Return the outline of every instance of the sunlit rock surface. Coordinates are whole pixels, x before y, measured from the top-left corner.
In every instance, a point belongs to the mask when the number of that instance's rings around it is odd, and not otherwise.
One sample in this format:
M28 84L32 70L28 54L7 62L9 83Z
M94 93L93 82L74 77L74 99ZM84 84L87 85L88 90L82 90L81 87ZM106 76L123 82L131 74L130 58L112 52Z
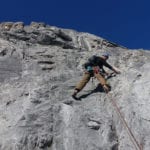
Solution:
M118 115L111 101L111 97L116 102L124 118L142 150L150 150L150 70L150 52L145 50L131 50L91 34L87 33L82 33L72 30L62 29L44 24L33 22L28 26L21 22L5 22L0 24L0 150L132 150L136 150L134 141L130 137L128 132ZM72 99L71 95L76 84L82 78L82 65L92 54L100 55L104 52L109 52L112 57L107 61L121 70L121 74L107 80L111 86L111 90L109 97L103 91L96 80L90 81L87 85L79 94L81 101L76 101Z

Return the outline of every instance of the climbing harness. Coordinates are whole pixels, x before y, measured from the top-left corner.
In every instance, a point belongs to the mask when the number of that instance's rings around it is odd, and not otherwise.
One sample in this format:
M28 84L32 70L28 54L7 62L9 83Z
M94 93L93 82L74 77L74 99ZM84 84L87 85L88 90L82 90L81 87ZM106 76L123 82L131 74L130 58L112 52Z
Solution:
M111 100L112 104L114 107L116 112L120 118L120 119L122 122L125 129L126 129L129 136L136 149L137 150L143 150L142 146L139 144L134 135L129 127L122 114L120 110L115 101L110 94L111 93L107 93L105 90L104 88L104 90L107 96L107 98Z
M96 67L93 67L93 71L96 75L97 74L100 72L100 68L98 66L94 66Z

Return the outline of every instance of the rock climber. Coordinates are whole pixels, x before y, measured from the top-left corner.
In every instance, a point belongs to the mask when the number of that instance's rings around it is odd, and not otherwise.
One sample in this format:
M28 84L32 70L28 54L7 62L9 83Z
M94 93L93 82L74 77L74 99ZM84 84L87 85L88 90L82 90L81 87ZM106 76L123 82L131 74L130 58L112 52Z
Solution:
M117 69L113 67L109 64L107 62L108 59L110 55L111 54L105 53L103 54L101 55L103 56L97 56L95 55L89 58L87 62L83 65L84 70L84 74L82 79L81 80L76 86L72 95L72 96L74 99L78 99L77 96L78 93L83 89L90 79L92 77L93 77L97 78L100 83L102 86L105 92L108 93L110 91L110 87L107 83L105 77L104 79L104 75L109 75L109 73L104 70L103 66L104 66L112 70L114 73L119 74L120 74L120 71Z

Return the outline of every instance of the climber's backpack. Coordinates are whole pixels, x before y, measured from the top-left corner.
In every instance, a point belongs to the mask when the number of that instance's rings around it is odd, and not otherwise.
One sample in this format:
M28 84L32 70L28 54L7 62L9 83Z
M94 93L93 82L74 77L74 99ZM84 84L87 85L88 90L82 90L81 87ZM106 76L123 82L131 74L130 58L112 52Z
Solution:
M90 57L89 57L87 62L84 64L82 65L87 69L88 66L92 66L90 67L95 66L96 66L99 59L99 57L95 55L94 55Z

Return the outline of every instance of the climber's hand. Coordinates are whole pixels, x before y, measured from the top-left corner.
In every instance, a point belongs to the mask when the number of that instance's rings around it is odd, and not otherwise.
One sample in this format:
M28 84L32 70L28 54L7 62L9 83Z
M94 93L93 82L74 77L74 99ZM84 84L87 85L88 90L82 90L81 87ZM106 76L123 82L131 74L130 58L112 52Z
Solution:
M121 74L121 71L117 70L116 69L115 73L120 74Z
M121 71L115 68L113 68L112 71L113 71L117 74L121 74Z

